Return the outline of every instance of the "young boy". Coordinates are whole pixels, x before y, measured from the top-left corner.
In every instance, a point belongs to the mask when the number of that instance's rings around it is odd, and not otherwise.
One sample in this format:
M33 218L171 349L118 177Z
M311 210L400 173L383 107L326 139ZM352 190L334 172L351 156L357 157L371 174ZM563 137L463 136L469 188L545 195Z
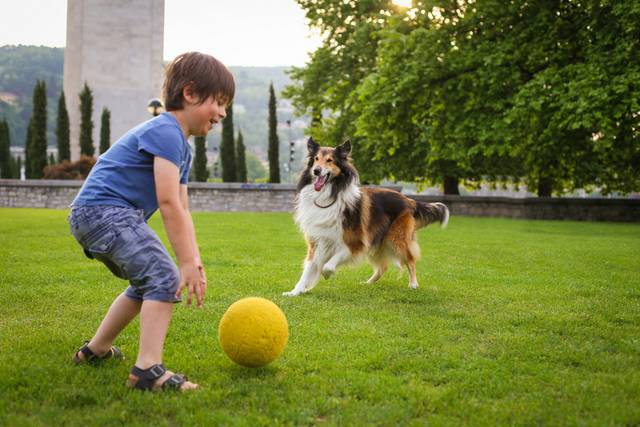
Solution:
M75 364L114 358L124 358L120 350L112 345L116 337L134 317L140 313L140 339L138 356L129 376L128 386L146 390L175 389L184 390L197 388L197 384L187 381L184 376L166 370L162 363L163 346L172 313L173 304L180 301L183 288L188 290L187 303L191 304L194 294L198 307L202 306L207 284L188 207L187 182L192 155L187 140L190 135L204 135L226 115L225 109L234 97L235 85L233 77L224 65L209 55L193 52L178 56L167 68L163 89L166 112L132 129L99 158L72 205L69 221L72 233L88 257L101 261L118 277L129 280L129 287L115 299L93 338L77 351L73 358ZM145 222L158 208L178 263L177 268L161 241Z

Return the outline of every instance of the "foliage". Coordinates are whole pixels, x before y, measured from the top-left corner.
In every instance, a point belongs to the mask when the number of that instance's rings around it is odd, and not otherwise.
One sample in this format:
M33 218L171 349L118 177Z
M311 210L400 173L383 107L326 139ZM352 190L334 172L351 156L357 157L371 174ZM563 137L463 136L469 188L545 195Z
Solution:
M29 139L26 146L26 177L29 179L38 179L42 178L44 169L47 165L47 137L46 133L47 121L47 109L46 86L45 81L38 81L34 87L33 98L33 111L30 126Z
M86 178L94 165L95 165L96 161L95 157L82 155L78 161L72 162L68 160L64 160L60 163L49 165L44 168L44 179L75 180L82 180Z
M354 138L357 100L354 96L354 91L360 83L375 67L380 31L386 27L387 19L396 8L387 0L366 0L354 2L337 2L329 0L298 0L299 5L306 11L306 17L311 25L319 30L323 36L324 42L311 56L311 61L302 68L294 67L289 76L297 83L284 89L283 95L291 99L299 114L310 114L314 117L310 134L323 145L335 146L347 139L352 139L354 143L352 155L359 168L362 180L376 182L386 176L378 170L378 162L372 162L371 156L359 141Z
M101 116L100 141L99 146L99 150L100 154L106 152L110 147L110 118L111 114L108 108L104 107Z
M56 129L56 136L58 152L58 161L62 162L64 160L70 160L71 157L70 152L70 127L68 111L66 107L66 102L64 92L61 90L58 102Z
M266 181L268 177L268 171L267 169L256 155L246 150L247 178L249 182Z
M8 46L0 46L0 116L4 116L10 124L10 135L14 145L22 145L26 138L28 124L33 110L32 99L33 84L38 80L45 81L47 90L47 113L49 117L55 117L58 94L62 91L63 75L64 49L39 46ZM51 120L47 128L47 141L55 141L55 122Z
M59 111L59 97L62 91L64 49L28 46L2 46L0 50L0 118L4 115L10 124L11 140L14 145L23 145L26 137L27 124L31 114L32 106L31 99L33 84L38 78L46 81L48 93L48 115L55 118ZM236 82L236 89L234 119L234 128L243 128L243 140L248 152L254 152L261 160L266 160L268 147L265 141L268 134L268 110L264 108L268 101L268 89L270 82L280 89L291 82L285 71L290 67L244 67L230 66ZM278 116L281 121L291 120L298 125L292 127L292 138L297 139L304 137L304 128L302 122L308 122L308 117L294 117L289 101L279 98L278 109ZM208 136L208 146L210 150L221 145L221 127L216 127ZM57 141L56 129L57 121L50 120L47 139L51 144ZM285 137L282 127L279 131L280 139Z
M207 168L206 144L206 140L205 136L196 136L195 139L195 155L193 164L194 174L195 181L202 182L206 182L209 176L209 172Z
M235 146L236 150L235 161L236 159L236 166L237 182L247 182L247 169L245 151L246 153L242 131L239 131Z
M222 176L223 182L236 182L236 166L234 140L235 137L233 119L233 103L227 107L227 115L222 122L222 139L220 147L220 159L222 170Z
M277 132L276 98L272 82L269 87L269 95L268 110L269 114L268 119L269 128L268 139L268 149L269 171L269 182L274 183L280 183L279 154L279 138Z
M281 296L299 277L307 246L287 213L192 213L209 281L204 308L196 309L177 303L163 354L168 368L184 373L203 387L195 393L146 393L128 390L124 384L138 351L139 323L134 320L115 341L127 358L123 361L109 361L100 366L72 366L71 353L94 333L111 301L128 285L97 261L87 259L69 233L65 210L31 209L0 209L0 313L0 348L12 350L0 352L0 425L217 425L472 426L531 425L635 425L640 418L640 363L637 326L640 321L640 227L636 224L623 224L452 217L448 230L429 227L417 232L424 254L417 267L420 289L406 290L406 276L390 271L372 286L359 283L371 274L370 266L341 269L333 279L321 282L311 293L292 299ZM230 304L245 296L262 296L279 305L289 320L290 339L283 356L267 368L247 369L234 365L221 350L216 333L219 321ZM149 222L165 244L169 244L158 213Z
M329 1L299 0L312 24L323 32L325 40L308 65L291 73L297 85L286 89L299 111L327 109L331 115L321 120L321 127L311 130L335 143L351 134L356 136L354 156L365 180L386 178L435 183L455 183L459 177L472 186L482 181L523 181L532 189L537 187L540 195L558 194L580 188L627 192L640 189L640 177L636 172L640 166L640 90L636 84L640 75L640 62L636 53L640 47L640 6L634 2L601 2L594 0L579 2L518 1L507 3L496 1L418 2L411 9L397 8L385 2L373 5L368 16L363 10L374 2L347 2L339 5Z
M79 139L81 155L89 156L90 157L94 156L95 150L93 142L93 128L94 126L92 117L93 111L93 94L87 83L85 82L84 86L79 95L80 101L79 110L80 108L80 135Z
M10 134L9 125L4 117L0 122L0 178L5 179L9 179L13 178L12 161L10 150Z

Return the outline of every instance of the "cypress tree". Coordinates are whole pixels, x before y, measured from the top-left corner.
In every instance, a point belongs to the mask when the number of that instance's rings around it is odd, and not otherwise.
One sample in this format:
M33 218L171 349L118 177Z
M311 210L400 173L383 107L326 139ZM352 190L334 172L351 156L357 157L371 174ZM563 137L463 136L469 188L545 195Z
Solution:
M206 145L206 136L197 136L195 139L195 155L193 167L194 167L195 181L202 182L206 182L208 178L209 173L207 168Z
M66 99L63 91L61 91L58 104L57 119L56 134L58 153L58 158L59 162L66 160L70 160L70 128L68 112L66 106Z
M47 164L47 137L46 132L47 118L46 103L47 105L46 92L46 86L44 81L38 81L34 89L33 102L33 110L30 128L31 134L29 145L27 149L27 163L28 171L27 178L34 179L38 179L42 178L44 169Z
M29 162L32 142L33 117L30 119L27 127L27 131L25 141L25 152L24 150L25 156L25 175L28 179L31 173L30 160Z
M279 158L279 141L277 133L276 99L272 81L269 88L268 121L269 128L268 145L269 173L269 182L274 183L280 183Z
M110 111L108 108L104 107L102 112L101 119L100 141L99 148L100 154L106 152L110 147Z
M48 164L51 165L56 164L56 160L54 154L52 153L50 153L48 157Z
M236 162L236 177L238 182L247 182L247 170L245 154L245 147L243 141L243 136L241 131L238 132L238 137L236 141L236 154L235 158Z
M222 169L222 178L223 182L235 182L236 180L235 158L234 139L233 116L233 105L228 105L226 118L222 121L222 140L220 146L220 158Z
M0 123L0 178L9 179L13 177L12 163L12 159L10 151L10 140L9 127L7 122L4 118Z
M85 83L84 87L79 95L80 101L80 111L81 115L80 130L80 154L93 157L95 150L92 137L93 127L92 115L93 113L93 97L92 92L86 82Z

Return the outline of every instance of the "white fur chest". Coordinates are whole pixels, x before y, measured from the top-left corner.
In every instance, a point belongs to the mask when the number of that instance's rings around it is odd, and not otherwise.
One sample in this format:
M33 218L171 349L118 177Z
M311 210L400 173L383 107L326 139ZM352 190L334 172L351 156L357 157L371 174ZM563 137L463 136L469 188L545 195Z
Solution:
M335 240L342 239L342 214L347 207L354 207L361 196L359 188L354 183L338 194L337 199L331 206L324 208L316 206L316 203L321 206L325 206L330 205L333 201L331 194L331 184L324 187L321 191L317 192L314 190L313 185L308 185L302 189L297 198L296 205L295 221L306 236L315 241L322 240Z

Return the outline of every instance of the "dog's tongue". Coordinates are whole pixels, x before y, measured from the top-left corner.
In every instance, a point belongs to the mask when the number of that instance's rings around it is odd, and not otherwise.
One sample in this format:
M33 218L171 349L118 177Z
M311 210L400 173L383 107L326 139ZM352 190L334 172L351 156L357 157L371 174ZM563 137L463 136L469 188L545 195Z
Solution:
M327 180L328 176L329 175L324 175L326 176L319 176L314 183L314 187L315 191L320 191L323 187Z

